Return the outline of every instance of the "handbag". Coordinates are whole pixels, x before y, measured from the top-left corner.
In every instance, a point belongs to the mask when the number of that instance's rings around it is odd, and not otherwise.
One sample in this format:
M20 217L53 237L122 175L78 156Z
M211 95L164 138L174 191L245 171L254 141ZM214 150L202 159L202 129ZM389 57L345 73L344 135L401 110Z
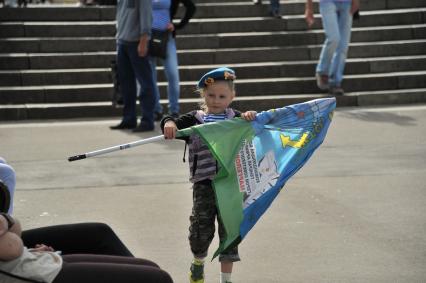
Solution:
M169 36L169 32L168 31L164 31L153 29L151 34L151 38L149 42L149 47L148 51L150 56L157 57L161 57L159 58L165 59L167 55L167 45Z

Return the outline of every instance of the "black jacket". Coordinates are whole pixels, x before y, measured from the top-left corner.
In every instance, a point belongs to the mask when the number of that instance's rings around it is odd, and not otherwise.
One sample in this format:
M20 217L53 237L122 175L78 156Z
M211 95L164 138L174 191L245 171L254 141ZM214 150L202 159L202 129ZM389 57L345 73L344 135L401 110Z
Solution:
M185 13L183 17L179 23L175 25L175 31L173 32L173 36L175 36L176 30L182 29L189 21L193 16L196 10L196 7L192 1L193 0L171 0L170 15L170 19L173 20L178 10L179 4L181 3L184 5L185 9Z

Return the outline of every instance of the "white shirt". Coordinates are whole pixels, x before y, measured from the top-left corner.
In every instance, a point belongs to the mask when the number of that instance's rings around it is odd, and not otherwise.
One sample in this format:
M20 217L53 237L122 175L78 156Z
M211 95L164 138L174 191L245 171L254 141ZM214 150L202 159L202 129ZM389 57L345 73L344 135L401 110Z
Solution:
M37 252L25 247L24 248L22 255L18 258L11 261L0 261L0 270L22 277L42 282L51 283L61 270L63 261L58 252ZM23 281L10 277L0 273L0 283L8 283L23 282Z

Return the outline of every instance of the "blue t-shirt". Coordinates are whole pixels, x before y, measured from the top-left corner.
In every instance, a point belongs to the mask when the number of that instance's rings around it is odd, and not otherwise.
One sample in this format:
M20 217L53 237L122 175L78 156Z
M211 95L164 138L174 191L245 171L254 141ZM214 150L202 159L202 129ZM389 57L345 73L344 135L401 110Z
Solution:
M152 28L154 29L161 30L165 30L167 29L167 25L171 22L170 17L170 12L171 0L152 0L152 13L153 17Z

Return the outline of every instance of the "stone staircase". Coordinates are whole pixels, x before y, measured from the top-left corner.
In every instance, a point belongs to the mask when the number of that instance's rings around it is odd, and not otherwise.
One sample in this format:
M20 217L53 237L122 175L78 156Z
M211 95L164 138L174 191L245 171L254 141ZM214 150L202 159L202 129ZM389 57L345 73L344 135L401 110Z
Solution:
M115 58L115 7L78 7L74 5L45 5L19 9L0 9L0 120L77 118L119 116L122 110L112 107L111 100L113 92L109 62ZM281 8L284 16L281 20L268 17L268 5L254 5L249 0L198 0L196 15L182 32L178 34L177 42L181 77L181 111L185 112L195 107L199 99L194 92L195 83L202 74L212 68L224 65L234 68L237 74L237 97L233 105L240 110L248 109L263 110L326 96L317 89L314 78L314 71L324 37L319 17L313 29L307 31L303 16L304 1L281 1ZM338 106L348 106L426 102L426 0L376 0L362 2L361 19L354 24L343 86L348 94L338 98ZM166 83L161 65L159 71L159 84L162 98L166 98Z

